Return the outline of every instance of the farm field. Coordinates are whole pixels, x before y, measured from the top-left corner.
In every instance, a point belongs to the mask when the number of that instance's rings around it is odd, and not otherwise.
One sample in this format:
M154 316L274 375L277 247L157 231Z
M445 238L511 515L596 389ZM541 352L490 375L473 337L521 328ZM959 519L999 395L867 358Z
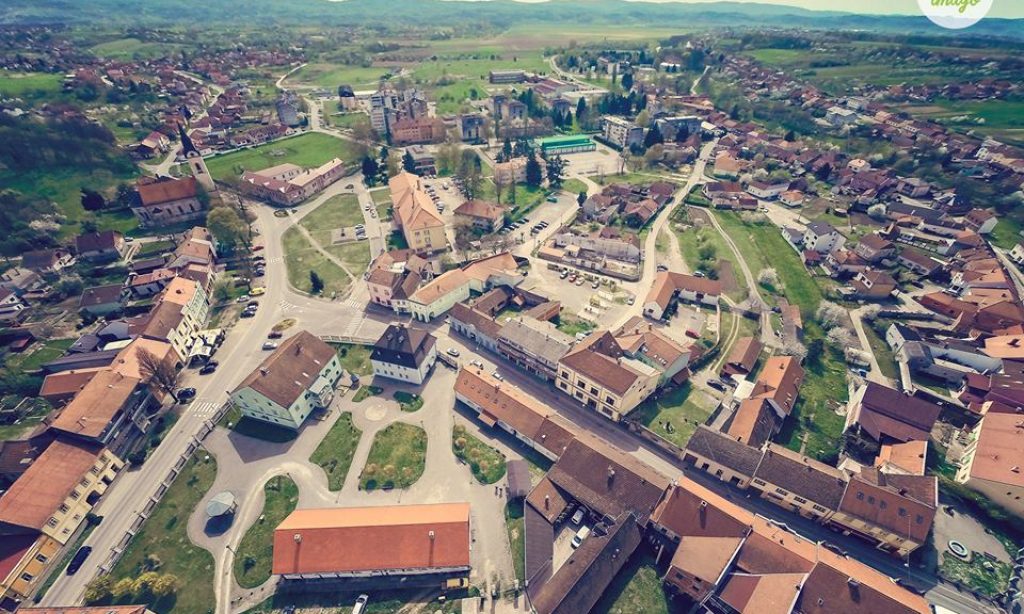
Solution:
M39 91L43 93L50 94L60 92L64 75L51 73L23 73L0 70L0 98L7 96L16 97Z
M289 77L287 82L298 85L308 85L336 90L340 85L350 85L356 90L375 89L380 78L392 72L392 68L384 66L375 66L367 67L325 63L310 63Z
M216 179L221 180L238 177L245 171L254 171L285 163L292 163L306 168L318 166L336 157L340 157L347 162L353 162L357 157L357 146L349 141L318 133L306 133L301 135L222 155L208 158L207 163L210 173Z
M134 38L129 37L105 42L92 46L89 50L98 56L115 59L128 60L135 58L158 58L181 50L184 46L172 43L147 42Z

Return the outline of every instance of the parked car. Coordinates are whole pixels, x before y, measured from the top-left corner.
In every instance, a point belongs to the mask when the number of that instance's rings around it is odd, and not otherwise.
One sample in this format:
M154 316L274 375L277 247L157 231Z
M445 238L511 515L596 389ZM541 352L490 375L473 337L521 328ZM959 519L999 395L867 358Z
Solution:
M483 363L479 360L474 360L470 362L470 364L478 368L483 369L484 367Z
M367 594L360 594L357 599L352 610L352 614L363 614L367 605L369 598Z
M199 375L207 375L213 373L216 369L218 365L217 361L210 361L202 367L199 371Z
M600 282L598 281L594 281L591 285L592 289L598 289L600 285Z
M182 388L177 391L177 397L179 402L184 402L193 399L196 395L197 392L195 388L191 387L186 388Z
M240 304L248 302L250 298L248 294L240 296L236 299L236 302Z
M267 288L263 287L259 287L251 289L250 294L252 296L259 296L265 294Z
M283 337L283 332L279 331L271 331L268 335L269 340L270 339L279 339Z
M256 312L253 310L245 309L240 315L241 318L251 318L255 316Z
M453 357L457 357L461 354L460 353L456 348L448 348L446 351L447 354Z
M667 271L668 269L667 265L662 264L658 264L657 267L657 271L662 272Z
M632 306L633 304L634 306L636 298L632 296L631 295L627 301L628 305Z
M707 383L710 386L714 388L724 392L726 390L726 386L719 380L715 379L709 379Z
M75 554L68 566L66 571L67 575L74 575L81 567L92 551L92 546L82 546Z
M557 197L553 196L548 196L546 199L547 202L552 203L557 203Z
M585 539L590 536L591 530L588 526L582 526L576 533L573 537L571 543L572 548L575 549L580 547Z
M572 524L576 525L580 525L586 515L585 509L581 505L576 511L571 518Z
M254 272L254 277L258 277L257 278L265 276L265 270L261 268L260 269L256 269Z
M559 276L561 280L562 279L566 279L568 276L568 271L562 271Z
M582 277L578 277L574 285L581 286L585 283L585 279Z
M504 379L502 375L496 370L492 371L492 376L499 381L504 381Z
M247 308L255 308L259 306L259 301L257 300L250 300L247 304Z
M277 349L278 343L272 341L268 341L263 343L262 348L264 351L268 351Z

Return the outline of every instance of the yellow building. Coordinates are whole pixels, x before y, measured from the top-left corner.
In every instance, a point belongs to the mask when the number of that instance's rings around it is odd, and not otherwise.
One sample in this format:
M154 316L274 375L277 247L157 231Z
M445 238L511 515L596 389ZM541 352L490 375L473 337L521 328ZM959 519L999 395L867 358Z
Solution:
M647 364L627 356L611 333L607 332L595 333L574 347L558 363L557 388L588 407L615 421L619 421L656 390L660 377L660 372Z
M0 602L25 599L36 589L64 548L77 532L90 512L123 466L123 462L103 447L55 440L15 482L0 501Z
M431 198L422 188L421 181L418 176L404 171L389 180L395 222L405 238L409 248L417 252L433 252L442 251L448 248L448 242L445 230L445 224Z

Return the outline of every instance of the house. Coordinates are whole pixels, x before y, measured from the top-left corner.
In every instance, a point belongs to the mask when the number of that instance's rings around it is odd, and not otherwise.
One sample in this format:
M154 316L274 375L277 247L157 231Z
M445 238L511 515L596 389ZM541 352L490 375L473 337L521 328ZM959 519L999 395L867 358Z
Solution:
M431 198L422 188L419 177L404 171L389 180L389 185L396 225L406 239L409 248L416 252L428 253L445 250L448 246L445 224Z
M804 249L815 251L821 254L829 254L843 247L845 243L846 238L835 229L832 225L825 222L812 222L806 227L802 240L802 245Z
M519 263L510 252L506 252L471 262L458 269L450 270L415 290L406 303L408 310L415 319L426 322L444 314L456 304L469 298L471 292L484 292L498 286L514 287L521 283L524 277L518 270Z
M722 289L719 281L685 274L663 271L658 273L644 301L644 315L655 320L661 320L674 301L681 300L707 306L717 306Z
M848 404L845 430L861 438L868 438L878 443L899 443L916 440L929 440L931 430L941 411L940 407L929 402L873 382L867 382L855 392Z
M32 271L39 273L57 273L70 266L74 263L74 256L70 251L60 248L28 251L22 254L22 259L21 266Z
M22 298L9 288L0 288L0 321L4 322L18 320L29 306Z
M1024 262L1024 244L1020 243L1016 243L1012 249L1008 253L1008 257L1015 263L1020 267Z
M930 277L943 268L942 263L911 247L904 247L901 251L898 257L899 264L905 267L912 272L928 277Z
M420 145L414 145L406 148L406 152L413 162L413 173L422 176L436 174L436 160L434 154L424 146Z
M407 300L419 287L421 282L430 280L433 275L433 268L427 260L409 249L383 252L371 263L365 276L372 303L392 309L397 313L409 312Z
M655 391L660 381L660 371L626 354L610 332L596 332L574 346L559 362L557 388L586 406L615 421L620 420Z
M627 357L637 360L652 368L659 373L659 386L671 383L681 384L689 375L688 367L691 361L698 356L699 351L691 347L685 347L666 336L651 323L640 316L633 316L612 334L616 342Z
M485 138L485 120L482 115L475 113L461 114L458 119L459 133L463 142L476 143L482 142Z
M854 252L865 261L871 263L877 263L883 260L893 258L896 254L896 246L890 241L877 234L867 234L860 239L854 247Z
M192 177L177 179L165 177L155 179L145 178L138 180L136 187L139 199L132 207L132 211L143 227L157 227L182 223L204 219L207 207L205 196L201 199L201 189L196 179Z
M502 84L521 83L526 80L526 73L522 70L505 69L501 70L493 70L489 71L489 82L492 84Z
M876 300L884 299L890 297L893 292L897 287L897 283L891 275L884 271L868 269L859 272L851 282L854 294L857 297Z
M78 235L75 240L77 257L84 260L95 262L108 262L122 259L126 250L126 243L121 232L111 230L89 233Z
M108 450L86 443L57 439L46 448L0 498L0 605L11 610L32 594L63 559L62 551L77 533L89 514L123 467L123 462Z
M761 341L753 337L742 337L735 342L723 366L722 372L726 375L738 375L743 376L751 372L759 357L762 347Z
M899 193L912 198L921 198L927 196L931 191L931 185L927 182L915 177L900 179L896 188Z
M625 119L614 116L603 116L601 119L602 137L604 141L620 150L627 150L633 147L638 147L643 144L644 136L644 132L643 128Z
M79 301L79 310L97 317L105 316L119 311L124 307L125 295L124 287L120 284L113 284L104 286L88 287L84 289Z
M557 376L559 362L571 349L574 343L573 337L561 332L550 322L540 321L533 318L521 316L502 323L497 339L498 351L503 357L522 369L546 381L554 381Z
M504 224L504 208L494 203L474 199L465 202L453 211L456 224L467 225L485 233L491 233L501 228Z
M243 416L269 423L297 430L313 411L329 407L334 397L334 390L342 371L336 350L310 333L303 330L288 338L231 392L231 402L241 410Z
M752 181L747 187L747 192L756 197L763 200L773 200L779 197L782 193L786 192L789 186L788 182L772 184L760 181Z
M827 110L825 120L834 127L839 128L853 124L858 121L858 116L856 112L852 110L837 106L833 106Z
M999 221L995 214L988 210L980 209L973 209L964 216L964 221L968 229L972 230L978 234L982 235L991 233Z
M148 426L147 412L155 401L152 393L142 382L141 378L116 372L111 369L104 369L95 374L53 420L50 427L75 439L106 446L116 453L122 453L132 446L133 438L141 431L145 431Z
M458 333L492 352L498 352L498 337L503 327L492 317L476 309L470 303L462 302L454 305L449 313L449 318L451 330Z
M484 424L502 429L530 448L553 461L558 459L574 436L565 422L549 407L515 387L497 379L480 368L463 366L460 370L456 381L455 390L456 399L477 412L479 418Z
M292 512L274 529L272 571L287 584L308 581L322 585L325 581L350 582L357 579L364 585L377 581L382 589L398 581L404 586L437 587L445 578L468 577L470 570L470 505L466 503L435 503L406 505L299 509Z
M434 336L422 329L402 324L392 323L385 331L372 347L371 360L374 375L419 385L423 384L436 360L436 340Z
M779 198L780 203L789 208L795 208L803 204L805 197L804 193L798 190L787 190L780 195Z
M247 171L242 174L240 187L244 193L268 201L274 205L290 207L306 200L321 192L346 174L347 167L342 159L334 158L315 168L304 168L291 163L280 164L260 171Z
M131 275L126 283L126 287L132 298L140 299L157 294L165 289L176 276L176 272L166 268L162 268L140 275Z
M170 342L183 363L187 361L190 355L192 345L198 332L204 328L209 312L209 299L204 286L192 280L182 277L175 277L156 298L153 306L148 313L129 320L130 334Z
M993 411L989 410L971 431L956 477L957 481L980 493L1009 512L1024 519L1024 481L1021 464L1024 447L1024 428L1021 423L1020 415L1013 411Z

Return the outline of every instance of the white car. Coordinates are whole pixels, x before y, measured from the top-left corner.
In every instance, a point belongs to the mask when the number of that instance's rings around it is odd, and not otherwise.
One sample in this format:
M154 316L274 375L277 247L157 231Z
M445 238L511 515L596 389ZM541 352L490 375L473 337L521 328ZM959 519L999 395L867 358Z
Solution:
M583 520L585 516L585 511L583 507L579 507L571 518L572 524L576 525L580 525Z
M572 548L575 549L580 547L585 539L590 535L591 529L586 526L582 526L573 537L571 543Z
M501 375L497 370L493 371L492 376L499 381L504 381L504 379L502 375Z
M263 350L268 351L277 349L278 345L276 342L268 341L264 343L263 342L262 348Z
M369 598L367 594L360 594L357 599L352 610L352 614L362 614L365 610Z
M483 369L484 367L483 363L479 360L472 360L470 364L478 368Z
M457 357L461 354L460 353L457 349L453 348L448 348L446 351L447 354L453 357Z

